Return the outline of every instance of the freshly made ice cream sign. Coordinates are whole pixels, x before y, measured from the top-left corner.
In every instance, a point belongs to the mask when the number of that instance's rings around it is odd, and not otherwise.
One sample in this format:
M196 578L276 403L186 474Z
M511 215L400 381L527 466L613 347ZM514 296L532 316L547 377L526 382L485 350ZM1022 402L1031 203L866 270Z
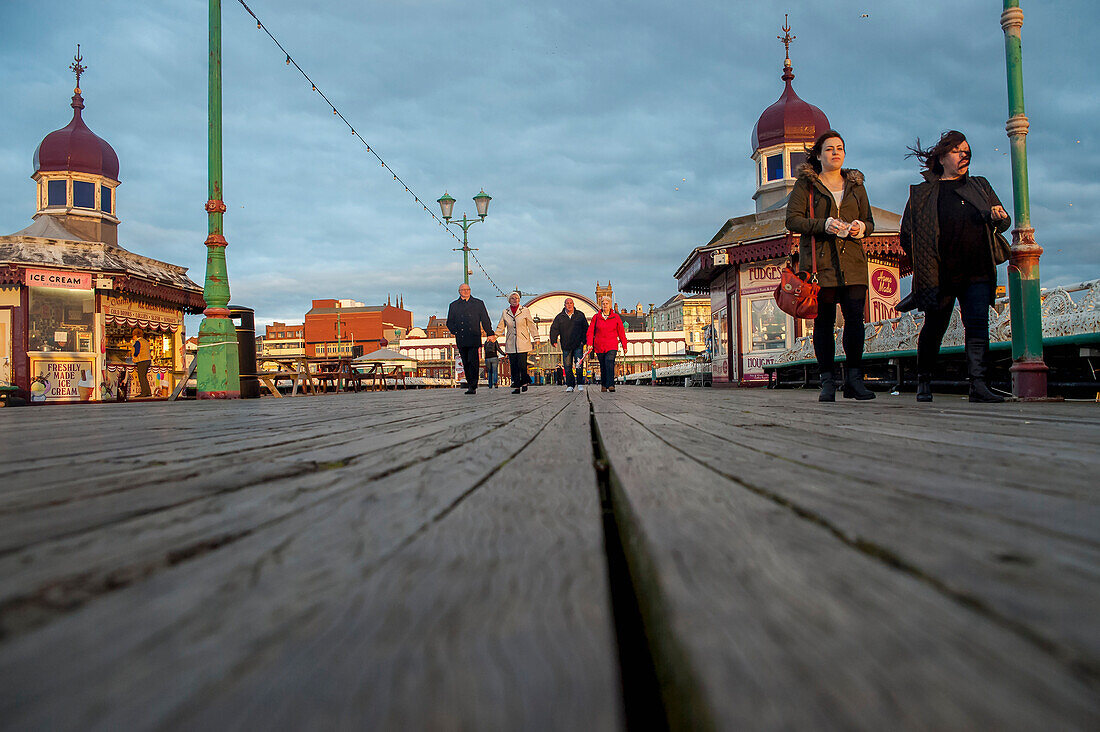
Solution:
M69 289L92 290L92 275L88 273L62 272L50 270L26 269L24 283L28 286L48 287Z

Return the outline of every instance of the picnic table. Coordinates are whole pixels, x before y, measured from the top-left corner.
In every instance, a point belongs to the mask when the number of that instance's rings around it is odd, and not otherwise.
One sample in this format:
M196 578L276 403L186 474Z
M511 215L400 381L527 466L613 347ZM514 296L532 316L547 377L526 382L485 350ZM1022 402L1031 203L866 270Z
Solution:
M697 390L620 386L614 394L534 386L529 392L429 390L322 394L308 400L68 405L0 414L0 727L14 729L296 729L615 730L631 727L690 729L1097 729L1100 724L1100 450L1100 413L1093 403L979 405L937 394L931 406L882 395L875 402L820 404L815 391Z
M407 388L405 377L406 366L401 364L389 362L384 360L371 360L365 361L360 358L355 361L354 366L360 369L359 373L362 379L370 383L372 391L388 389L388 379L394 379L394 389L398 389L399 383L402 388Z

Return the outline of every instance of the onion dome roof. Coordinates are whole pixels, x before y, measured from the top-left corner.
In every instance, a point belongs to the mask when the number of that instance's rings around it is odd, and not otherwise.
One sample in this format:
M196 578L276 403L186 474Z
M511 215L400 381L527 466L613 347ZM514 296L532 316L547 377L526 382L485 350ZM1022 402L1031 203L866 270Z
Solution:
M81 113L84 103L78 86L72 99L73 118L66 127L49 133L41 142L34 153L34 172L71 171L103 176L118 181L119 163L116 153L108 143L93 133L82 120Z
M785 88L780 98L762 113L753 129L751 142L753 151L776 144L794 142L813 143L818 135L830 129L830 124L824 112L817 107L801 99L794 90L791 83L794 77L789 58L785 62L782 78L785 83Z

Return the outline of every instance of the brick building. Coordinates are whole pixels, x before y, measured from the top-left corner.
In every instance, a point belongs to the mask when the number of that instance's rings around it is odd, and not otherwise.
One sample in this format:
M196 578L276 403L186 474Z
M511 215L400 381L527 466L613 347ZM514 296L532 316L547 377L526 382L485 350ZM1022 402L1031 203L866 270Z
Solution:
M292 357L305 355L304 324L288 324L277 321L271 325L265 327L265 333L261 341L260 357Z
M446 318L440 318L433 315L429 319L424 331L427 338L448 338L452 336L446 325Z
M412 326L412 312L402 308L403 300L399 299L396 306L389 303L371 306L349 299L312 300L312 308L305 314L304 331L304 341L306 356L313 357L352 355L359 350L355 347L360 345L362 353L367 353L404 338Z

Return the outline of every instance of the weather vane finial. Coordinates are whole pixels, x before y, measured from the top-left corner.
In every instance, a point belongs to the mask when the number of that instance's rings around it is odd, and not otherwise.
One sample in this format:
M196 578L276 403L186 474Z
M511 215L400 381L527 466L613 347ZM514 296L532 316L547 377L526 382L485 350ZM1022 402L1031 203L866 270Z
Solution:
M76 74L76 84L75 93L80 93L80 76L86 71L86 67L81 64L83 58L80 52L80 43L77 46L77 52L74 58L74 63L68 67Z
M784 20L784 25L781 29L785 32L783 36L777 36L777 39L783 43L785 47L786 65L789 65L790 61L789 56L789 47L791 42L797 38L790 34L791 28L788 21L788 14L785 13Z

